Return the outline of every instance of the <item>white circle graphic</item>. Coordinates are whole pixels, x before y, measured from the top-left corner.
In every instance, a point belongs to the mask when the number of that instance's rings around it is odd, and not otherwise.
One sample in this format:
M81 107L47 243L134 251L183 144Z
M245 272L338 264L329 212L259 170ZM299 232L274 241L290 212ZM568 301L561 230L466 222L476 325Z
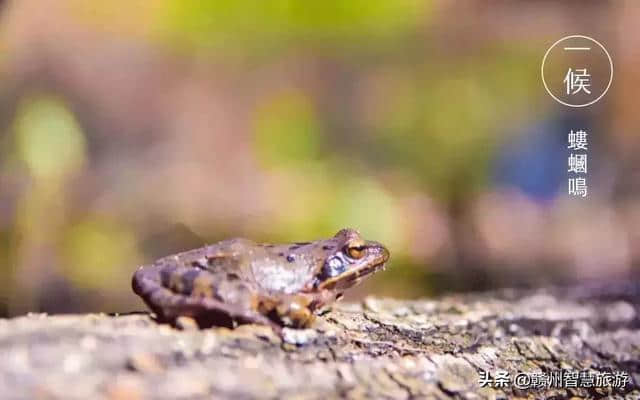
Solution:
M613 75L613 63L610 54L602 44L593 38L583 35L570 35L562 38L555 42L546 52L543 58L541 68L541 73L543 84L546 90L551 97L558 102L566 106L576 108L585 107L593 104L600 100L607 92L611 86ZM608 59L610 67L610 77L607 85L604 91L596 99L584 104L573 104L565 102L552 93L547 84L544 75L544 68L547 57L553 48L563 41L573 38L583 38L591 41L598 45L605 53Z

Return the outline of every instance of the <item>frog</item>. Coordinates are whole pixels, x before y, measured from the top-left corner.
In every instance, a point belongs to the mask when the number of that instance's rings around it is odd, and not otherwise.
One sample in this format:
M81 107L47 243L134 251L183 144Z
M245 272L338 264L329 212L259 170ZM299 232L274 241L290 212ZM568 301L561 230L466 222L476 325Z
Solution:
M303 329L310 327L318 314L333 302L342 298L345 292L385 267L390 257L390 251L379 242L364 239L356 229L346 228L338 231L333 237L307 242L297 242L286 244L259 243L243 238L231 239L161 258L151 264L140 266L132 277L132 290L142 298L159 320L174 323L181 318L187 318L203 328L215 326L235 327L241 324L254 324L269 325L278 333L284 328Z

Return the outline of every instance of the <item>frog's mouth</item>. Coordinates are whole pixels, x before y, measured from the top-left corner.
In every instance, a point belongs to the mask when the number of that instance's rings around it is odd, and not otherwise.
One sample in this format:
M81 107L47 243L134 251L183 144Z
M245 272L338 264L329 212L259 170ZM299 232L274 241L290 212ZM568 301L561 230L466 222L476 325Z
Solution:
M386 266L386 261L384 261L377 264L367 266L363 268L361 268L355 271L354 270L357 279L361 278L373 273L374 273L380 270L384 270Z
M332 289L343 290L355 286L368 276L382 269L384 269L389 258L389 254L387 250L381 247L381 251L373 256L374 258L369 262L360 267L352 268L337 276L320 283L318 286L321 289L334 290Z
M390 257L389 251L384 247L376 242L368 242L371 247L375 250L371 260L368 264L360 268L356 268L353 272L355 272L358 279L376 272L382 269L385 269L386 264Z

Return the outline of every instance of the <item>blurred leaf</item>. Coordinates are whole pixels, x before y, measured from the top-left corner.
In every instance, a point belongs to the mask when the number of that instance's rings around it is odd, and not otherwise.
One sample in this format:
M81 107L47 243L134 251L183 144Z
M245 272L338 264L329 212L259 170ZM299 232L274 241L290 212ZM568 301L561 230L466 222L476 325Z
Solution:
M99 288L112 287L114 283L122 279L122 274L129 274L132 263L139 259L135 243L135 235L131 232L126 230L124 226L98 217L94 217L75 224L67 232L64 237L62 249L65 269L69 278L77 287L88 288Z
M423 21L426 13L430 10L430 3L416 0L334 0L318 2L302 2L293 0L253 1L248 0L226 1L167 0L164 4L164 10L161 14L160 24L172 35L183 38L197 45L212 46L228 46L234 43L242 42L246 44L266 42L284 44L290 39L297 38L308 40L330 40L357 39L370 40L387 36L400 35L414 28L418 23Z
M37 97L26 100L19 106L14 126L18 154L28 167L33 176L42 180L58 178L81 167L85 160L85 138L72 113L59 100L49 97Z
M332 208L325 210L325 216L334 226L351 227L359 229L367 238L374 238L388 246L394 248L400 247L403 239L398 224L399 219L396 210L393 198L389 192L373 179L363 174L359 176L337 177L333 182L340 182L338 188L330 195L333 197Z
M321 131L314 110L309 98L302 93L291 91L278 94L274 97L266 99L258 108L255 120L255 149L260 159L268 166L287 164L294 162L306 162L317 157L319 153Z
M452 60L441 60L442 65L428 65L419 70L399 71L392 87L386 87L384 103L376 117L377 139L378 153L383 155L388 166L399 166L415 176L437 196L448 202L453 196L472 192L486 183L487 171L497 144L506 130L504 124L515 110L521 110L532 102L529 95L540 83L537 69L530 67L538 64L538 59L523 51L499 47L489 49L481 55L473 55L470 60L457 64Z
M290 241L295 237L311 239L332 235L342 228L349 227L359 229L366 237L375 239L395 248L401 247L404 239L397 207L391 194L382 185L348 162L336 160L321 162L308 162L298 168L279 170L280 177L278 187L273 189L282 196L278 198L279 207L272 222L264 231L270 235L270 240Z

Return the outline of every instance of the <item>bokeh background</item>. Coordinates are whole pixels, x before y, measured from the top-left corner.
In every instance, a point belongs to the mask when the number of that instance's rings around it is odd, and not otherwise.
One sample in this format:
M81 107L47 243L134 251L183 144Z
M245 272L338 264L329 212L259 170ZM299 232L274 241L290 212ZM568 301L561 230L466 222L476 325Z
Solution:
M640 146L638 100L640 80L640 4L636 1L467 1L369 0L302 2L292 0L248 1L137 0L101 2L76 0L0 0L0 317L28 312L131 311L145 308L130 289L130 276L137 266L159 257L229 237L242 236L261 241L301 241L330 236L343 227L358 227L366 237L386 243L392 252L391 267L354 291L352 299L367 293L404 297L512 286L534 286L637 277L640 258ZM597 38L611 53L615 67L613 86L600 102L583 110L569 109L551 100L539 79L541 59L550 44L568 34L584 34ZM588 199L567 197L567 132L578 127L589 131Z

